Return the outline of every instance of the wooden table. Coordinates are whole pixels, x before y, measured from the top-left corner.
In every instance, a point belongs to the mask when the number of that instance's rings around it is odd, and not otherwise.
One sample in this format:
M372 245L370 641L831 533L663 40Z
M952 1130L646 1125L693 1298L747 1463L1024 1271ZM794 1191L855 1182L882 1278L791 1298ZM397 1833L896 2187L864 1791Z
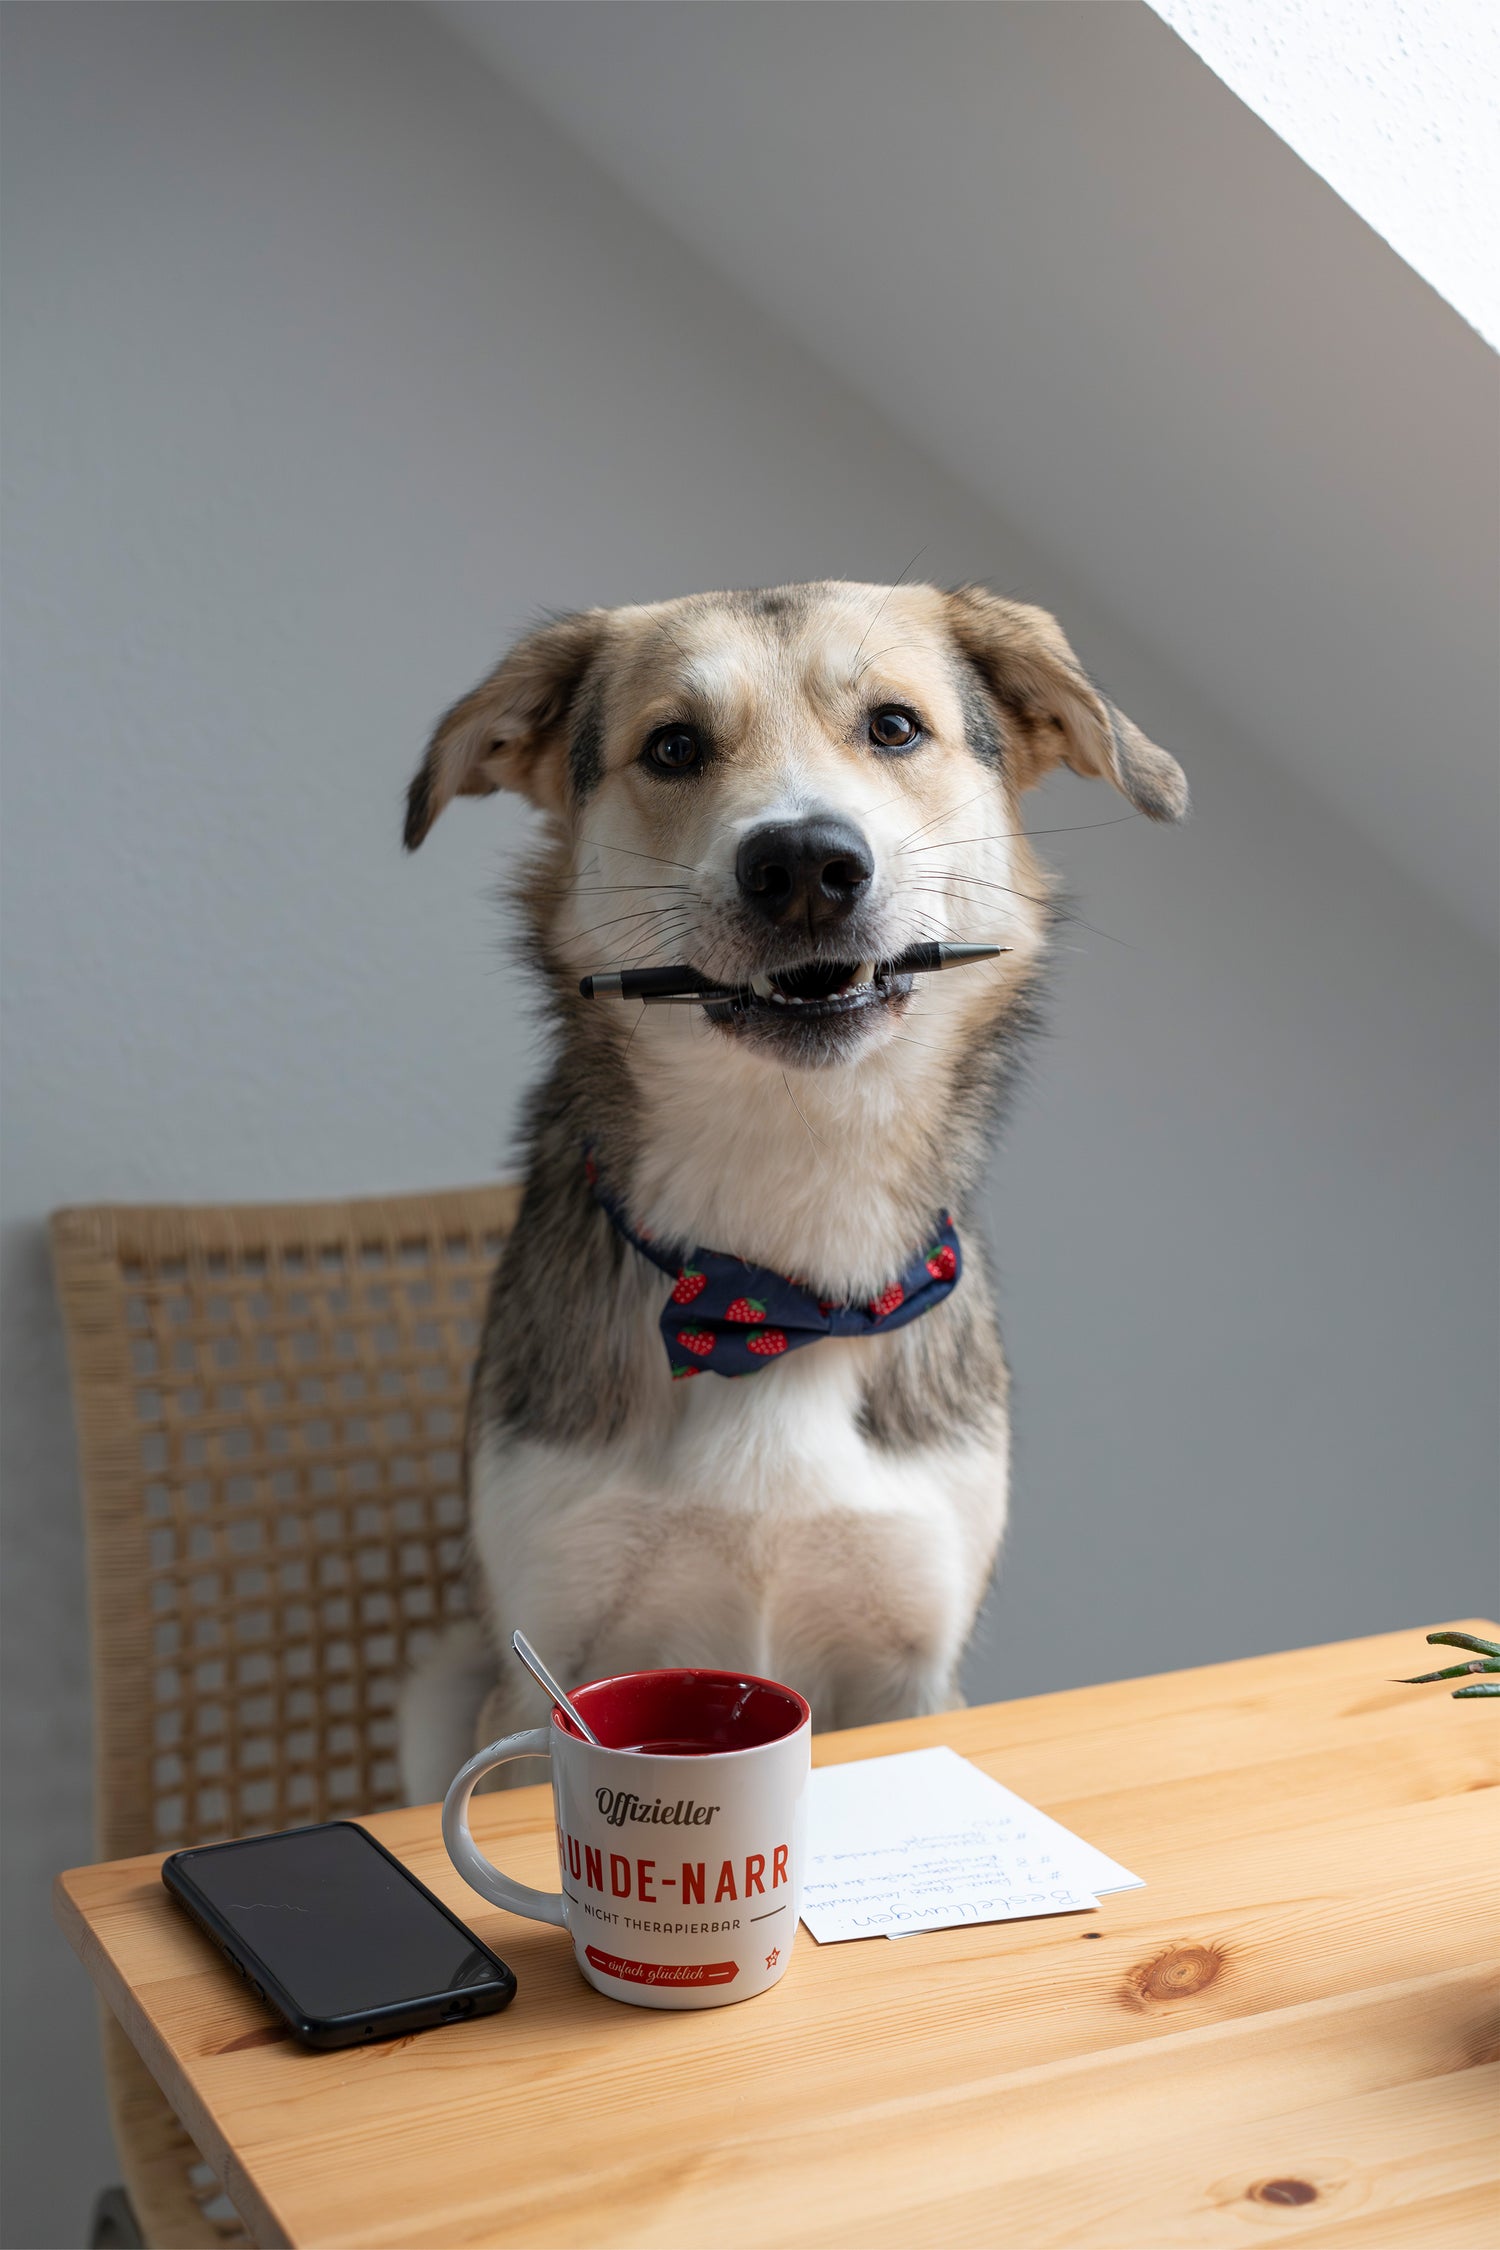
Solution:
M1500 1998L1495 1970L1500 1710L1391 1681L1440 1662L1415 1631L819 1738L818 1763L946 1742L1144 1876L1147 1888L1106 1898L1098 1914L818 1948L803 1930L785 1981L747 2006L673 2016L611 2003L581 1983L563 1934L489 1909L450 1870L433 1806L380 1815L368 1825L516 1968L520 1996L505 2016L337 2054L303 2052L267 2016L163 1892L154 1856L65 1874L56 1892L62 1926L261 2244L412 2250L427 2244L762 2250L970 2245L989 2250L1200 2250L1310 2235L1334 2250L1473 2250L1500 2237L1496 2144ZM549 1791L532 1788L475 1800L477 1837L524 1881L555 1879Z

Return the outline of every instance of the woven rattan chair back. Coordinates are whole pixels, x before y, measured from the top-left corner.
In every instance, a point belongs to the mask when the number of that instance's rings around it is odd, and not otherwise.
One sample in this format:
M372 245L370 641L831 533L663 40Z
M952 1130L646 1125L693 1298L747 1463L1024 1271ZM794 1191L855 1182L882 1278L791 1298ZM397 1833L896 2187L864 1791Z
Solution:
M516 1209L517 1190L497 1186L408 1197L307 1205L69 1209L54 1215L51 1234L72 1375L89 1554L98 1852L110 1859L375 1809L398 1802L393 1709L400 1673L466 1605L461 1431L487 1279ZM216 2185L117 2027L106 2026L106 2057L114 2122L133 2203L151 2245L187 2245L245 2239Z

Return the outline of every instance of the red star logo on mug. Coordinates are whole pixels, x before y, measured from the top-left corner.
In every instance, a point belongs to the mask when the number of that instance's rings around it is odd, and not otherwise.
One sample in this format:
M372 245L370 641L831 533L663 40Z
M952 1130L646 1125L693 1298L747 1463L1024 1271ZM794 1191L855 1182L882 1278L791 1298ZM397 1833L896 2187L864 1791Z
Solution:
M779 1959L779 1948L773 1948L771 1952L766 1956L765 1965L767 1969L774 1967Z

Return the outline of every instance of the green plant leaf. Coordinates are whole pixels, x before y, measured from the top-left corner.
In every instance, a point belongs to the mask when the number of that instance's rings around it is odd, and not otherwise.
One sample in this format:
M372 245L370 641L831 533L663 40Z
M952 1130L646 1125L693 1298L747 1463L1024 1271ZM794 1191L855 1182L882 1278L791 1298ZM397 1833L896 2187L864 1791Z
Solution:
M1426 1638L1429 1644L1456 1647L1484 1657L1500 1658L1500 1645L1463 1632L1446 1630L1427 1633Z
M1500 1658L1476 1658L1467 1662L1400 1681L1394 1684L1424 1684L1462 1677L1468 1674L1500 1672Z

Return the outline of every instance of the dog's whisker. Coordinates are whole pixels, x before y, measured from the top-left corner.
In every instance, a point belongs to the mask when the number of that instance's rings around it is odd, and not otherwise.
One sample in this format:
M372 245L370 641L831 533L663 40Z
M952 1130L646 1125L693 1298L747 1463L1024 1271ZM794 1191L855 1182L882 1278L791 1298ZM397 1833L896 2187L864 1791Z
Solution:
M907 897L926 896L938 898L943 901L945 907L950 907L974 903L938 885L924 884L907 886L903 895Z
M663 955L679 951L685 931L676 927L640 933L628 940L622 956L622 964L626 966L638 966L654 958L660 960Z
M908 639L887 645L864 659L857 667L850 682L851 686L857 687L864 674L883 658L903 648L921 645L915 638Z
M1049 836L1107 828L1122 824L1140 823L1146 816L1134 809L1108 819L1094 822L1068 824L1020 831L1029 836Z
M693 865L611 842L599 838L579 837L583 841L598 849L640 858L652 863L678 868L697 876L699 870Z
M1039 898L987 879L956 876L948 879L955 882L971 884L981 888L1001 891L1010 896L1050 911L1058 921L1071 924L1128 950L1137 951L1142 950L1137 944L1093 924L1068 903ZM931 886L912 886L917 889L925 889Z
M687 908L677 905L656 905L635 909L623 910L619 913L581 929L576 933L581 937L592 935L601 930L636 924L654 918L664 921L667 917L680 915L689 912Z
M690 661L688 654L667 623L664 619L657 619L656 623L658 631L664 635L683 658L685 663Z
M942 879L947 882L997 891L1039 907L1046 907L1049 903L1047 899L1030 894L992 878L962 875L955 872ZM939 885L902 885L903 890L936 890L938 895L945 895Z
M616 885L571 889L565 888L549 891L535 891L530 894L535 899L561 900L618 895L643 895L647 893L659 893L693 895L694 886L656 885Z
M666 876L653 878L640 876L634 868L625 872L625 880L606 880L606 870L592 869L587 880L582 880L566 869L555 872L554 880L540 882L536 887L542 895L576 895L587 889L622 889L635 887L643 890L695 889L698 878L696 870L683 870L690 878L683 883L675 871Z
M624 955L624 965L637 967L654 954L659 957L679 951L690 925L685 922L661 925L638 933L624 942L627 949Z
M909 851L914 854L925 853L935 850L961 849L970 846L1017 840L1027 833L1022 830L1013 830L984 835L956 838L937 838L928 843L899 847L896 856L904 856Z
M930 818L908 833L897 846L897 850L905 850L915 838L926 833L945 820L954 818L970 806L993 793L993 785L981 789L952 807L947 808Z
M851 659L851 670L857 665L867 640L880 616L895 592L903 585L909 573L927 550L925 542L909 560L893 585L886 589ZM851 686L857 685L857 677L851 680Z
M928 909L914 905L910 910L919 923L925 922L929 927L928 934L944 933L944 921ZM921 894L936 895L947 900L947 894L928 885L908 886L904 896L909 897Z
M995 842L1082 832L1140 822L1144 816L1132 811L1106 820L1034 829L1022 828L974 837L955 839L936 839L927 845L899 846L898 852L909 848L921 851Z
M866 817L882 810L887 806L909 796L909 790L902 789L894 791L887 798L878 800L866 810Z
M679 951L686 932L684 928L672 928L653 932L631 941L624 957L623 966L631 967L646 965L656 956L655 965L667 965L661 957Z
M810 1138L815 1144L822 1145L822 1136L818 1135L811 1127L793 1092L785 1071L781 1073L782 1081L792 1105Z
M683 908L645 908L612 917L576 932L576 936L581 939L593 936L603 931L637 924L650 917L681 913Z
M921 882L945 882L949 880L959 880L999 884L1001 880L997 876L973 870L963 865L944 867L924 863L922 867L903 874L900 880L903 884L915 884Z

